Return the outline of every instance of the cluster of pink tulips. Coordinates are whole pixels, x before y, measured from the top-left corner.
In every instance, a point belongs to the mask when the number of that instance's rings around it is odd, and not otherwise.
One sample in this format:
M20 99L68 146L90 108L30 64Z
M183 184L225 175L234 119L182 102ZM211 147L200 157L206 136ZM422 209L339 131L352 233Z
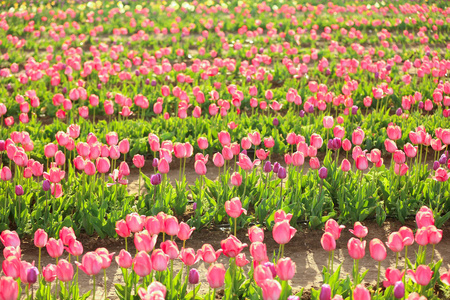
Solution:
M221 241L219 250L215 250L211 244L205 244L197 251L185 246L195 229L165 213L147 217L134 213L116 223L116 233L125 240L125 247L114 259L123 272L125 285L125 298L133 294L139 295L141 299L165 299L169 293L171 298L183 297L176 289L175 284L193 286L194 299L200 274L195 267L201 259L207 266L206 279L213 294L206 294L206 298L215 299L215 290L225 288L225 294L234 297L245 294L241 286L237 284L242 276L247 277L243 268L250 263L243 250L248 246L233 235ZM73 229L65 227L59 232L59 239L49 238L44 230L40 229L35 232L33 241L35 246L39 248L39 260L37 265L23 260L20 246L21 240L16 232L7 230L1 233L0 240L5 247L3 251L4 257L2 268L4 276L0 278L0 300L14 300L19 298L19 287L25 286L27 299L35 286L49 296L52 292L51 283L57 281L65 284L54 284L55 293L60 288L70 292L78 283L78 268L93 278L92 296L95 300L96 277L103 271L106 288L106 269L110 268L115 254L102 247L84 254L83 244L75 236ZM397 300L405 297L409 300L424 299L433 286L429 285L431 281L436 282L441 261L436 263L434 259L435 246L442 240L442 231L435 228L432 210L423 206L416 215L417 232L405 226L390 234L387 243L375 238L369 242L370 256L380 265L387 257L386 245L396 256L395 266L387 268L383 285L386 289L385 298L391 292ZM270 258L264 239L264 229L254 226L248 229L248 237L251 243L249 249L252 260L250 276L253 276L254 288L260 291L262 299L300 299L291 294L289 281L295 277L296 263L284 255L284 245L293 239L297 230L289 225L292 215L280 210L275 213L275 225L272 232L273 238L280 247L279 252ZM367 228L358 221L350 231L355 237L350 238L347 244L348 254L354 260L353 281L350 288L354 299L362 300L379 298L382 292L379 287L380 271L378 273L377 285L371 291L362 284L363 278L359 273L358 262L365 256ZM325 231L321 240L322 247L330 253L328 265L324 271L332 275L334 267L334 252L344 226L331 219L325 224ZM340 300L346 296L334 294L335 286L343 282L324 282L320 292L320 300ZM230 218L237 218L244 212L238 198L227 201L226 208ZM55 259L55 263L41 267L41 248L46 248L48 255ZM419 246L415 264L408 258L408 250L416 242ZM177 282L173 263L179 259L182 263L178 278L184 278L183 282ZM136 254L132 255L128 250L127 238L133 236ZM431 261L427 264L426 258L427 245L433 245ZM403 269L399 269L399 253L405 250ZM440 280L448 285L450 272L440 275ZM226 272L230 272L231 280L225 285ZM181 250L176 242L176 238L183 242ZM71 257L76 258L74 266L71 262ZM158 247L158 238L163 238ZM222 253L226 258L220 259ZM64 251L68 254L64 259Z

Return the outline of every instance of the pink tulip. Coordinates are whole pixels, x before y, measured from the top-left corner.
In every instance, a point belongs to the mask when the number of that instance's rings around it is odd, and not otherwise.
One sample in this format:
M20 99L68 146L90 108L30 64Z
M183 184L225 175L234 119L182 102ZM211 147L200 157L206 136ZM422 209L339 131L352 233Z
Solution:
M371 296L369 290L362 284L358 284L353 291L353 299L364 300L370 300L371 298Z
M285 281L290 280L294 277L296 270L296 264L289 258L281 258L277 263L275 268L278 276L281 280Z
M150 234L152 235L156 235L160 233L161 231L161 226L160 222L157 217L152 216L150 216L146 218L145 227Z
M158 165L158 171L163 174L167 174L169 171L169 165L168 161L164 158L161 158Z
M273 279L273 275L272 272L269 267L266 266L262 264L261 264L256 267L255 266L253 277L254 275L254 279L257 285L261 287L262 283L268 280L272 280Z
M391 250L394 252L398 252L402 251L404 246L403 243L403 239L402 235L398 232L394 232L390 234L388 238L388 242L386 242L386 244L390 250Z
M223 146L229 145L231 142L231 138L229 133L225 131L221 131L220 133L219 131L218 137L219 141L222 145Z
M204 244L200 250L199 249L198 253L201 257L203 261L210 264L214 263L223 252L222 248L214 252L214 248L209 244Z
M402 134L401 129L399 126L392 124L390 124L387 128L387 134L389 138L390 139L395 141L401 139Z
M386 268L385 276L387 280L383 281L383 286L387 288L387 287L395 285L396 282L401 281L404 275L404 271L402 272L397 269L392 268L388 268L387 270Z
M334 251L336 248L336 241L333 236L330 232L325 232L322 236L321 240L321 244L324 250L330 252L330 251Z
M256 166L260 164L260 160L258 159L253 162L251 160L248 156L242 153L240 153L239 156L239 160L236 164L246 171L252 170L254 166Z
M136 232L134 238L134 242L135 246L138 251L144 251L148 253L152 251L156 243L157 239L157 235L152 236L148 233L149 232L145 230L141 232Z
M429 266L425 265L419 265L416 269L415 273L413 270L408 270L408 274L411 278L412 281L422 286L427 286L429 283L431 279L434 272L432 271L431 270Z
M179 229L179 225L178 220L176 217L172 216L166 216L164 220L164 223L165 233L171 236L176 236L178 233Z
M434 245L438 244L442 239L442 230L438 229L433 225L431 225L427 227L428 232L429 244Z
M259 146L261 144L261 140L260 133L256 131L255 131L251 133L248 133L248 137L253 145L255 146Z
M197 140L198 145L201 150L207 149L208 147L208 142L207 138L203 137L199 137Z
M18 284L13 278L9 277L1 277L0 280L0 299L5 300L14 300L18 298L19 288Z
M293 216L291 213L286 213L284 210L280 209L276 211L274 215L274 219L275 223L278 223L283 221L286 220L287 220L289 223Z
M137 168L141 169L143 166L144 168L145 160L143 155L135 155L133 158L133 163Z
M169 256L164 253L163 250L159 249L155 249L157 250L153 251L151 256L152 268L156 271L157 271L161 272L166 270L168 265L169 260Z
M341 165L341 170L344 172L348 172L351 168L351 164L347 159L343 159Z
M59 239L60 240L55 240L54 238L50 238L47 243L46 248L48 253L52 258L56 258L60 257L63 253L64 249L63 241Z
M96 275L102 270L102 258L95 252L88 252L83 256L82 260L82 264L77 261L75 263L78 267L81 270L89 276Z
M188 240L195 229L195 227L191 228L190 229L189 225L183 222L182 221L179 225L178 238L183 241Z
M362 241L358 239L352 238L348 241L347 246L349 254L353 259L358 260L364 257L365 253L366 241Z
M386 259L387 254L386 249L382 241L376 238L372 240L371 241L369 245L370 254L371 256L374 260L379 262L384 260L385 259Z
M190 266L196 263L197 263L200 258L200 254L195 252L193 248L183 248L180 252L180 258L183 263L187 266Z
M418 227L418 228L427 227L431 225L434 225L435 221L434 218L433 213L428 207L424 206L423 206L416 215L416 223Z
M201 176L204 175L206 175L207 171L207 170L206 166L204 162L200 160L196 160L194 164L194 169L197 174Z
M352 143L355 145L361 145L363 140L365 136L365 134L363 130L358 128L352 133Z
M21 251L20 247L15 248L17 247L8 246L3 249L3 254L5 259L6 259L11 256L14 256L18 258L19 260L21 257Z
M267 248L265 244L261 242L254 242L250 245L250 249L251 257L252 255L254 261L261 263L267 262L268 260L267 252Z
M435 173L435 176L431 177L436 181L441 182L445 182L449 179L450 175L450 172L448 172L444 169L442 168L438 168Z
M106 157L98 157L96 161L96 168L100 174L101 173L104 174L109 172L110 168L110 162L108 158Z
M447 285L450 285L450 269L448 272L443 274L440 276L440 280Z
M237 197L234 198L225 202L225 209L227 214L232 218L238 218L242 213L246 214L247 212L246 210L242 208L242 204L239 198Z
M147 290L141 287L138 291L138 294L142 300L161 300L165 299L166 295L166 287L161 283L157 281L153 281L147 288Z
M46 282L53 282L56 278L56 265L50 264L47 265L47 266L42 269L42 274Z
M164 253L168 255L171 260L175 259L179 257L179 252L177 244L175 242L168 240L163 242L162 242L160 246Z
M82 255L84 250L81 242L74 239L70 240L68 247L65 247L65 250L72 255L76 257L80 256Z
M60 230L59 235L59 236L62 241L64 245L69 245L69 242L74 239L76 239L76 236L74 231L73 228L69 227L64 227Z
M20 245L20 239L18 235L15 231L4 230L0 235L0 240L3 244L6 247L11 246L15 247L19 247Z
M417 230L415 236L415 242L418 244L422 246L426 246L429 242L428 227L422 227ZM431 225L429 226L433 226L435 225Z
M100 256L100 257L102 260L102 269L108 269L112 261L112 257L113 257L115 253L109 253L109 251L105 248L99 248L94 251Z
M285 220L284 221L276 223L274 227L272 232L274 240L279 244L283 245L288 243L292 238L295 234L297 230L289 225L289 221Z
M386 151L390 153L393 153L398 149L396 144L395 141L389 140L391 139L386 139L384 143Z
M261 228L254 226L248 229L248 234L249 238L252 243L257 242L263 242L264 238L264 230Z
M281 292L281 286L279 282L275 280L271 279L269 279L261 283L261 287L263 295L263 300L277 300L280 298Z
M131 231L128 226L125 220L120 220L116 222L116 225L115 230L118 235L124 238L129 237L131 233Z
M21 263L20 259L15 256L8 256L2 263L2 269L4 274L15 279L19 278L20 276Z
M243 243L238 239L235 236L231 235L226 239L221 241L221 247L223 251L223 254L228 257L236 257L246 246L247 248L247 244Z
M60 260L59 260L57 265L56 268L56 275L59 280L63 282L67 282L72 280L73 278L74 272L72 264L70 264L67 260L63 259L62 259Z
M217 264L212 265L208 268L207 275L207 280L209 284L210 287L214 289L221 288L224 284L226 271L223 265L224 264Z
M342 229L346 228L345 227L344 225L340 225L333 219L329 219L325 224L325 232L330 232L333 236L335 240L339 239Z
M143 277L147 276L151 273L152 269L152 265L150 256L144 251L139 251L136 255L133 261L133 269L136 274L141 277Z
M368 231L367 227L363 226L360 222L356 222L354 225L354 230L350 229L349 231L357 237L361 239L365 237L368 233Z
M245 253L241 253L236 256L236 265L239 267L243 267L249 263L251 262L248 260L247 259Z
M144 223L140 215L136 213L131 213L126 216L126 224L131 232L138 232L142 231L143 227L144 227Z
M411 229L405 226L404 226L400 228L398 232L400 233L403 239L403 242L404 246L411 246L414 242L414 235Z
M365 155L359 155L356 159L356 166L358 170L366 170L368 167L368 161Z
M317 134L312 134L310 138L310 145L317 149L321 148L323 143L323 140L321 136Z

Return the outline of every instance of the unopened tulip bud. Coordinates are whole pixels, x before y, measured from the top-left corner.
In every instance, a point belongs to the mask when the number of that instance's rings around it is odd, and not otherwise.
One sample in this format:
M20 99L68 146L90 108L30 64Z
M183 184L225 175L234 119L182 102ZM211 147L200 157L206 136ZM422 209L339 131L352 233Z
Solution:
M402 109L403 108L398 108L396 111L396 115L399 116L401 116L403 112Z
M264 163L264 169L263 167L264 172L268 173L272 171L272 166L270 161L266 161L265 165Z
M44 192L45 190L45 192L49 190L51 187L50 181L48 180L44 180L42 184L42 188Z
M194 285L199 283L199 273L197 269L194 268L189 271L189 278L188 276L189 283Z
M305 114L305 111L304 110L300 110L299 115L302 119L303 118Z
M319 170L319 178L324 179L327 177L328 172L326 167L321 167Z
M17 196L22 196L24 193L23 187L20 185L16 185L15 188L15 192Z
M402 299L404 297L405 293L405 287L403 282L401 281L399 281L395 283L394 290L394 297L398 299Z
M286 170L284 167L280 166L278 172L277 171L278 178L283 179L285 179L287 175Z
M276 118L273 119L273 124L274 126L278 126L279 124L279 120Z
M326 284L323 284L321 288L319 299L322 300L330 300L331 298L331 289L330 285Z

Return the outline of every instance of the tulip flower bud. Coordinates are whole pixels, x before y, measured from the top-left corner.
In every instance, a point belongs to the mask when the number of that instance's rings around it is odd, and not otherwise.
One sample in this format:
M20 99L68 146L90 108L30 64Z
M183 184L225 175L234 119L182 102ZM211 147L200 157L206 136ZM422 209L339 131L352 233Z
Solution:
M37 282L37 277L39 273L38 269L35 267L31 267L33 268L28 269L27 274L27 281L29 284L33 284Z
M319 299L322 300L330 300L331 298L331 289L330 285L326 284L323 284L321 288Z
M447 161L447 156L444 154L443 153L439 160L439 162L441 165L446 163Z
M420 109L423 109L424 108L424 104L423 101L420 101L418 105L419 110Z
M195 201L193 204L193 210L195 211L197 207L197 203Z
M264 169L263 167L264 172L268 173L272 171L272 166L270 161L267 161L264 165Z
M440 166L439 161L434 161L433 166L433 170L436 171Z
M153 167L156 168L158 167L159 162L158 158L154 158L152 164Z
M356 115L358 111L358 106L354 105L353 107L352 105L352 115Z
M276 118L273 119L273 124L274 126L278 126L279 124L279 120Z
M277 174L280 179L285 179L287 175L286 170L284 167L280 166L278 171Z
M51 186L50 181L48 180L44 180L42 184L42 188L44 192L45 190L45 192L49 190Z
M270 262L266 262L265 264L264 262L264 266L268 267L269 268L271 272L273 277L275 278L277 275L276 269L274 264Z
M319 178L324 179L327 177L328 172L326 167L321 167L319 170Z
M305 114L305 111L304 110L300 110L299 115L302 119L303 118Z
M17 196L22 196L24 193L23 187L20 185L16 185L15 188L15 192Z
M158 185L162 182L162 178L160 173L156 173L158 174L153 174L150 179L152 185L154 186Z
M401 281L399 281L395 283L394 290L394 297L398 299L402 299L404 297L405 293L405 287L403 282Z
M402 109L403 108L398 108L396 111L396 115L399 116L401 116L403 112Z
M273 166L273 171L274 173L278 173L279 167L280 169L280 164L277 162L275 162Z
M197 269L194 268L189 271L189 278L188 276L189 283L194 285L199 283L199 273Z

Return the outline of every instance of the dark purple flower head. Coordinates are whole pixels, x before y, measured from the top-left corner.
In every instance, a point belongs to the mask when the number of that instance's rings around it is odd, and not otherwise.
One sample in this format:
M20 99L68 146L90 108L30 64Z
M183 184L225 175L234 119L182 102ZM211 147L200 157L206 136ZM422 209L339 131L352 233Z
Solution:
M330 76L331 74L331 70L330 69L326 69L326 73L325 71L326 76Z
M327 143L327 148L331 150L334 150L333 144L333 140L331 139L329 139Z
M327 168L325 167L321 167L318 172L319 174L319 178L324 179L327 177L328 173Z
M136 70L135 73L136 76L139 76L140 74L139 70Z
M419 109L423 109L424 108L424 104L423 101L420 101L418 105Z
M442 166L442 164L446 164L447 160L447 157L445 153L443 154L442 154L439 160L439 162Z
M44 192L45 190L45 192L49 190L50 190L51 186L50 181L48 180L44 180L42 183L42 188Z
M246 82L249 83L251 82L251 77L249 76L246 77Z
M150 80L148 77L145 81L145 84L148 85L150 84Z
M97 86L97 88L99 91L102 87L102 84L99 83Z
M284 167L280 166L278 171L277 174L280 179L285 179L287 175L286 169Z
M356 115L358 111L358 106L354 105L353 107L352 105L352 115Z
M305 111L304 110L300 110L299 115L302 119L303 118L305 114Z
M157 174L155 174L151 175L151 176L150 180L152 185L155 186L160 184L162 179L161 174L159 173Z
M274 173L278 173L279 167L280 169L280 164L277 162L275 162L273 166L273 171Z
M35 267L31 267L27 272L27 281L29 284L33 284L37 282L37 278L39 273L38 269Z
M189 283L194 285L199 283L199 273L197 269L193 268L189 271L189 278L188 276Z
M308 113L314 113L314 106L311 105L308 109Z
M195 211L197 208L197 204L195 201L193 204L193 210Z
M155 169L156 167L157 169L159 162L158 158L154 158L152 162L152 165Z
M157 85L156 79L155 81L154 78L151 82L151 86L153 86L153 87Z
M399 107L396 111L396 115L399 116L401 116L403 112L402 110L403 109Z
M391 65L387 65L386 68L387 71L389 71L393 68L392 67Z
M264 172L268 173L272 171L272 166L270 161L266 161L263 168Z
M440 166L439 161L434 161L433 166L433 170L436 171Z
M15 192L17 196L22 196L24 194L24 190L22 186L20 185L16 185L15 188Z
M247 150L245 149L241 151L242 154L247 155Z
M279 124L279 120L276 118L273 119L273 124L274 126L278 126Z
M4 140L0 140L0 151L5 151L5 141Z
M65 87L63 87L62 92L64 94L68 93L67 92L67 88Z
M341 138L335 137L333 140L333 146L334 150L337 150L341 148L342 144Z

